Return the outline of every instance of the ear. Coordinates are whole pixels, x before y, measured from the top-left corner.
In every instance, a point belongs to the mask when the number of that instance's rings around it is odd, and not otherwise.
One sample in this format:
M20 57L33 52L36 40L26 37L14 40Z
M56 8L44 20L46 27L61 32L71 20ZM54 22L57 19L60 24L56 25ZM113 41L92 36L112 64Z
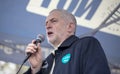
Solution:
M71 23L70 22L67 26L68 33L74 33L75 25L76 24Z

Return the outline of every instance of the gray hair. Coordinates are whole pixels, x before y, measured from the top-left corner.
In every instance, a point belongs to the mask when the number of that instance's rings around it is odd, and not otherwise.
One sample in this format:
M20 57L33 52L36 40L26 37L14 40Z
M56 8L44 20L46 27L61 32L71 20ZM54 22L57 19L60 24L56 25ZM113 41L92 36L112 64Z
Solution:
M60 9L55 9L50 12L51 13L55 11L57 11L61 13L62 15L61 16L68 21L72 22L75 26L76 27L76 22L77 24L76 19L73 14L72 14L66 10ZM77 28L75 28L75 29L76 29Z

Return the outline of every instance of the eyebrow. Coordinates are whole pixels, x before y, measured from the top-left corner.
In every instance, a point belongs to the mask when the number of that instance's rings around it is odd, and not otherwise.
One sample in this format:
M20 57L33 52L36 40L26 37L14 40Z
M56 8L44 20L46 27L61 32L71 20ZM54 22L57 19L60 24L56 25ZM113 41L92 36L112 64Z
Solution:
M55 20L56 20L56 18L52 18L50 19L45 21L48 22L50 20L50 21Z

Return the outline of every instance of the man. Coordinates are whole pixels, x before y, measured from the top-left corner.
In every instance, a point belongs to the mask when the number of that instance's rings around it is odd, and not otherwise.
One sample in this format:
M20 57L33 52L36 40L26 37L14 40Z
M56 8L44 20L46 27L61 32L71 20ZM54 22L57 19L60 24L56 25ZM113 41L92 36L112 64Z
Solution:
M30 45L29 43L26 49L26 53L32 53L32 55L29 59L31 66L27 72L24 74L110 74L110 72L106 58L102 48L99 43L98 40L92 37L89 37L79 38L75 36L76 26L76 20L74 16L68 12L64 10L60 9L54 9L53 12L52 10L46 20L46 33L48 41L55 49L44 61L42 58L42 56L40 44L37 45L37 47L34 43L34 39Z

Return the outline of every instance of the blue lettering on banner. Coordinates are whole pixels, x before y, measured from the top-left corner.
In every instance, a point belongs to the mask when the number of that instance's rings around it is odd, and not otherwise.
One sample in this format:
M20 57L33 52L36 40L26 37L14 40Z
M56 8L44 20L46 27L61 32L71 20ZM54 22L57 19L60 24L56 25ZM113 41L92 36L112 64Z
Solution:
M43 0L42 5L40 6L47 8L48 8L48 6L51 0Z
M76 7L77 3L78 5L79 0L73 1L75 0L72 0L72 1L68 9L67 8L68 11L73 12L73 11Z
M62 9L64 8L62 7L64 7L66 2L68 1L66 0L59 0L59 2L57 6L57 8Z
M76 11L75 16L79 16L79 17L82 16L85 12L90 9L89 13L87 14L86 19L90 20L96 11L101 2L101 0L94 0L89 4L89 6L87 7L86 6L89 0L82 0L81 4L79 5L79 7L78 7L77 11ZM85 7L86 7L86 8Z
M96 11L102 1L103 0L92 0L90 4L89 2L89 6L88 4L89 0L81 0L83 1L79 0L74 0L76 1L72 0L66 10L70 11L68 12L73 12L75 10L75 12L76 13L73 13L75 16L80 17L88 11L88 12L85 18L86 20L90 20L92 18ZM56 8L61 9L63 9L65 5L68 0L59 0L59 1ZM50 5L51 0L43 0L41 7L49 8L49 3ZM77 7L76 11L75 9L76 7ZM81 1L80 3L78 2Z

